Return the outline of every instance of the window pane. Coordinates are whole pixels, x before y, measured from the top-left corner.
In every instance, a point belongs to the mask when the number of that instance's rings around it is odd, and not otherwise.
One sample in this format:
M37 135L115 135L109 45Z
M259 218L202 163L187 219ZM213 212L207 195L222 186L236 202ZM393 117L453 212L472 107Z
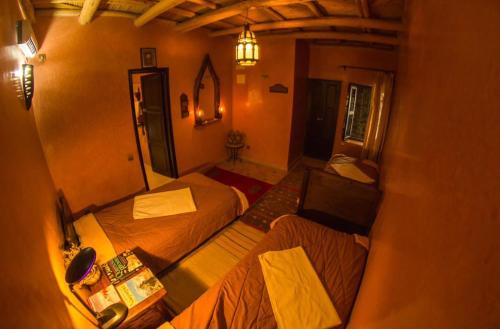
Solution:
M344 139L349 139L362 142L364 141L364 137L370 111L372 87L355 84L350 84L349 89L349 97L346 112L346 120L344 132Z

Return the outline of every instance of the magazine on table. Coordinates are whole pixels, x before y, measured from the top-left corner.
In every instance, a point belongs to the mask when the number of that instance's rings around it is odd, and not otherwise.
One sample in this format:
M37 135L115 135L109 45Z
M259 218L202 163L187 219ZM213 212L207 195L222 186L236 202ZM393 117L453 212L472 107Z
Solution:
M121 302L121 299L118 294L114 286L110 285L105 288L92 295L87 299L92 309L97 313L103 311L107 307L113 304Z
M125 280L131 276L135 273L139 271L144 267L142 263L135 254L131 250L127 250L112 259L104 264L100 265L103 271L110 280L112 284L116 285Z
M154 275L149 269L146 268L141 271L132 277L116 286L116 289L121 298L128 308L132 308L133 307L162 289L163 289L163 285L161 283Z

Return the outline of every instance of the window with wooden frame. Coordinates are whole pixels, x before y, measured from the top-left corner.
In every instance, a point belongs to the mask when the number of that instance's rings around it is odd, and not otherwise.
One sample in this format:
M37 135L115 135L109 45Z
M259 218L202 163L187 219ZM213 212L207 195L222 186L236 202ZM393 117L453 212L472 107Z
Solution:
M348 96L346 110L346 116L344 130L344 140L364 143L365 134L371 107L372 87L353 83L350 83L348 90Z

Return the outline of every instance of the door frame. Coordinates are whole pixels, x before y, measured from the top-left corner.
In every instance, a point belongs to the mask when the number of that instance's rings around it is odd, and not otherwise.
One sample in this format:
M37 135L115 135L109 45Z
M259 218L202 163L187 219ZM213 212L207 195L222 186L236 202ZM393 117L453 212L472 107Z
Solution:
M128 70L129 90L132 115L132 119L136 143L141 169L146 190L150 190L145 168L141 145L140 144L140 138L138 132L137 120L135 110L135 103L133 85L133 74L154 73L159 73L161 76L162 85L165 87L162 91L163 103L164 125L166 130L165 134L166 138L165 144L169 146L168 154L169 156L169 163L173 171L174 178L178 178L178 173L174 139L172 121L169 87L169 69L165 67L156 68L157 67L133 69Z
M333 128L334 130L332 145L330 151L331 152L329 157L331 158L335 145L335 140L337 136L338 131L337 127L339 115L340 109L341 111L342 93L343 81L339 80L326 79L320 78L308 78L307 92L308 96L307 105L307 116L306 123L305 138L307 138L308 126L311 113L311 84L313 81L328 82L337 85L338 89L337 112L335 115L335 120ZM305 155L306 141L304 144L303 154Z

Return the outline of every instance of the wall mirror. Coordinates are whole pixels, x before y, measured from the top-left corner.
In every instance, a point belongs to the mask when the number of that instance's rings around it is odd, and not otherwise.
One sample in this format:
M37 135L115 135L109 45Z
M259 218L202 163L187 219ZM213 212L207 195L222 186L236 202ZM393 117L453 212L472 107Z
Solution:
M218 121L222 118L222 115L220 107L220 83L209 56L208 53L204 59L199 72L196 78L194 87L193 100L195 112L195 126L199 126Z

